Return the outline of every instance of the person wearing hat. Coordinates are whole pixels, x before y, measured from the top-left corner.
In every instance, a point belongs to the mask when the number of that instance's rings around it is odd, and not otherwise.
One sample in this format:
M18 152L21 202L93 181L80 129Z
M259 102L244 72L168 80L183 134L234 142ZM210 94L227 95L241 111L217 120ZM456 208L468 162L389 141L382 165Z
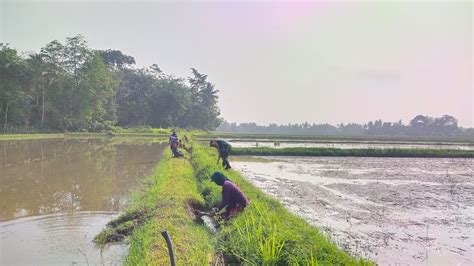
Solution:
M223 216L225 219L229 219L242 212L249 203L248 199L246 197L242 191L231 181L224 175L219 172L214 172L211 177L211 181L222 187L222 200L217 206L213 208L213 212L216 213L220 212L225 206L226 210Z
M211 140L209 144L210 144L210 147L215 147L218 151L218 156L217 163L222 157L222 165L226 170L231 168L230 164L228 160L228 157L231 149L231 145L227 142L223 140Z
M179 141L178 136L175 129L173 127L172 132L172 133L169 138L169 142L170 148L173 154L173 157L183 157L184 155L183 153L178 150L179 145Z

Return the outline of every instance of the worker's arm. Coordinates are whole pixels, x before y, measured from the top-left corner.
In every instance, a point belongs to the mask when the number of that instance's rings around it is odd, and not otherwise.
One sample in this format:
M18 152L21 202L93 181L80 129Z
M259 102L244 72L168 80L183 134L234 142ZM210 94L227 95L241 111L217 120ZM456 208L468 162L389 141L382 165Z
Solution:
M227 206L229 204L230 196L231 193L230 192L229 187L225 184L223 185L222 196L222 201L217 205L217 209L220 210Z
M217 149L218 153L217 163L219 163L219 162L221 158L221 152L219 148L220 147L214 147Z

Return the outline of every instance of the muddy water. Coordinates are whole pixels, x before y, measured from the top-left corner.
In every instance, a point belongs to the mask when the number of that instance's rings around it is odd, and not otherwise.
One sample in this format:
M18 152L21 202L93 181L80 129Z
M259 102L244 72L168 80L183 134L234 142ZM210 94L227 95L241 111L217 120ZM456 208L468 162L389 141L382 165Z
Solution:
M241 171L250 181L270 194L276 196L293 212L320 228L340 246L355 255L373 259L382 265L474 265L474 159L432 159L408 158L279 157L232 157L232 167Z
M160 157L165 145L149 140L71 139L57 139L53 140L40 140L6 141L0 142L0 265L103 264L120 264L127 251L126 245L115 245L99 251L92 242L93 237L113 218L122 210L127 201L130 190L137 185L141 177L149 173Z

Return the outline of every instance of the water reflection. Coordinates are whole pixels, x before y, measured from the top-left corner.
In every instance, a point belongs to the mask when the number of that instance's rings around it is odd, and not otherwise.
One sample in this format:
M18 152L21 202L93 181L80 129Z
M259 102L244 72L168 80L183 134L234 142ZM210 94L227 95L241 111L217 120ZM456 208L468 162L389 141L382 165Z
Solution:
M107 222L116 217L116 214L105 212L81 212L66 214L53 214L41 216L27 217L22 218L0 223L0 265L73 265L77 264L82 265L90 264L95 265L120 265L127 252L127 248L126 244L117 244L108 246L103 250L98 250L92 242L94 236L101 231Z
M78 211L118 211L122 209L130 188L137 184L139 177L147 174L158 160L165 145L155 141L145 140L124 141L107 139L57 139L34 141L28 140L0 142L0 221L14 219L19 217L41 215L52 213Z

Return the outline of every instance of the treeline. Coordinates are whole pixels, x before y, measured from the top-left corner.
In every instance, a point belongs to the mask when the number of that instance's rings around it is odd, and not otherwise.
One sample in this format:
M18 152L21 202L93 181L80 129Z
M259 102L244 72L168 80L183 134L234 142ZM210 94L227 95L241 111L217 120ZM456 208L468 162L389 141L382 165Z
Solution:
M439 136L466 137L474 137L474 129L470 128L468 129L459 127L457 119L449 115L445 115L435 118L422 115L416 115L406 126L401 120L396 122L385 122L381 120L371 121L365 124L360 124L354 123L333 125L327 124L321 124L299 123L283 125L278 125L273 123L268 125L258 125L255 123L229 123L225 121L216 129L221 132L254 133L261 134L285 134L308 135L321 135L360 136Z
M137 68L133 57L116 50L95 50L89 47L83 36L78 35L67 39L64 44L55 40L47 44L37 53L23 55L6 44L0 43L0 119L3 132L34 131L86 131L95 132L113 130L115 126L126 127L169 127L173 126L185 128L213 130L219 125L218 91L205 75L192 68L192 75L186 79L164 74L156 64L146 68Z

